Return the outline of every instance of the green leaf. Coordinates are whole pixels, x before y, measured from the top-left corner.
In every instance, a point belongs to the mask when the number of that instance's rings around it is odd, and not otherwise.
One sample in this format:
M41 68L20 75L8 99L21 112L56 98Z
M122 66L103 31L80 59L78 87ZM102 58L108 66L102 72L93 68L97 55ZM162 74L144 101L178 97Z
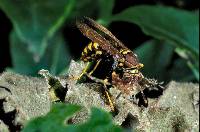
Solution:
M112 132L120 132L123 130L120 127L113 124L111 116L109 113L105 112L102 110L96 108L92 108L91 113L92 111L90 119L85 123L84 124L76 125L71 125L67 127L66 131L75 132L79 132L83 131L88 132L109 132L107 131Z
M199 61L192 58L189 57L191 56L188 56L187 52L184 50L186 49L176 48L175 52L180 56L185 59L186 62L184 63L187 63L188 66L191 70L196 78L197 81L199 81Z
M47 51L46 51L44 56L41 61L46 60L50 60L48 61L47 62L48 66L48 70L49 68L51 74L56 75L60 74L66 67L68 67L69 64L71 60L70 52L69 51L66 42L61 34L57 34L54 38L51 39L49 43L50 43L49 47L47 49Z
M194 63L192 63L189 61L188 60L187 64L192 71L197 80L199 81L199 63L198 65L194 65Z
M139 6L131 7L125 10L120 13L113 16L112 21L124 21L136 24L141 27L144 32L145 33L157 39L163 40L168 40L172 42L178 47L181 48L186 49L196 61L199 57L199 17L197 14L190 12L182 10L169 7L157 6L149 6L141 5L143 6Z
M174 80L186 82L193 81L195 80L195 78L194 74L192 74L190 69L187 65L187 62L184 60L179 58L175 60L172 63L172 64L171 68L167 70L166 78L168 78L170 80Z
M57 0L56 2L53 0L19 0L15 1L11 0L1 0L0 3L0 7L7 15L11 20L13 24L15 30L17 34L24 43L28 45L28 47L29 51L40 58L42 57L48 45L48 42L55 33L63 24L65 20L70 14L73 7L75 3L75 0Z
M22 131L23 132L60 132L65 131L66 124L65 121L66 121L74 114L82 108L80 106L68 104L69 105L63 104L54 104L51 111L46 115L47 116L37 118L33 120L29 123L27 125Z
M37 56L33 57L32 53L29 52L28 49L27 45L19 39L15 32L13 31L11 34L10 38L11 46L10 45L11 50L11 54L13 67L12 70L19 73L29 75L37 75L38 71L41 69L46 69L50 71L52 75L53 74L59 74L70 62L70 56L68 51L67 50L66 45L64 42L62 35L58 34L48 42L50 44L49 45L43 57L39 60Z
M109 21L112 16L112 12L114 7L115 1L116 0L99 0L99 7L100 5L99 10L99 14L98 18L100 19L96 20L101 24L103 25L107 25L111 22Z
M28 123L28 124L23 131L24 132L34 132L38 131L45 132L65 132L82 132L80 131L89 132L103 132L101 131L109 132L121 132L122 130L121 128L113 124L112 119L110 114L102 110L100 110L96 108L92 108L91 112L91 116L89 120L86 122L82 124L73 124L71 125L67 124L67 119L70 119L71 116L80 110L80 107L76 105L56 104L58 105L54 105L52 109L46 116L37 118Z
M28 48L26 44L24 43L19 39L14 31L13 30L10 36L10 48L12 63L13 66L11 70L22 74L32 75L36 73L38 69L40 69L33 58L31 53L29 51L28 53Z
M71 20L73 21L73 24L75 20L73 19L77 19L79 17L87 16L89 17L96 16L96 13L99 9L99 1L102 1L100 0L95 0L97 1L91 0L83 0L79 1L76 1L76 2L72 11L71 10L70 19Z
M167 41L151 40L144 43L135 50L135 51L138 55L138 57L140 60L140 62L144 64L144 68L142 69L142 73L147 77L159 79L161 81L168 81L172 80L183 81L191 81L195 80L195 76L193 76L198 73L194 67L192 69L194 70L195 74L193 75L190 69L187 65L188 61L178 58L179 59L174 59L173 57L174 51L174 47L169 44L170 42ZM183 53L181 54L184 56L185 56ZM178 72L179 74L176 73Z
M151 40L144 43L135 50L136 54L137 52L138 57L140 60L140 62L144 64L144 67L142 71L144 75L148 77L155 78L162 80L166 80L165 75L168 67L172 59L172 56L174 51L174 47L170 45L167 42L163 41L155 40Z

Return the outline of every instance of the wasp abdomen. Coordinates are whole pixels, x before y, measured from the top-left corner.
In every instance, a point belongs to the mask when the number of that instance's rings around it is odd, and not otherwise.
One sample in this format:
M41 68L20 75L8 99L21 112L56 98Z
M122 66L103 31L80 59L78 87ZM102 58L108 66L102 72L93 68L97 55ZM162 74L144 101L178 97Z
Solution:
M102 50L100 48L98 43L92 42L88 44L84 49L82 53L81 59L86 62L89 61L97 60L98 58L102 56Z

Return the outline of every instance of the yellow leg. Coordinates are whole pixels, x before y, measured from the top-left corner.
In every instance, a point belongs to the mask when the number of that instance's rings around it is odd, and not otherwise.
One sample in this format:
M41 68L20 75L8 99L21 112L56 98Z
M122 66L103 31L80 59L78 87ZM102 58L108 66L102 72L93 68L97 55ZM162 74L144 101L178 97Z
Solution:
M100 83L106 85L110 85L112 84L107 81L97 78L92 76L87 73L84 74L90 79L97 83Z
M86 74L90 64L90 62L87 62L86 66L80 75L77 80L80 80L83 75ZM101 62L101 58L100 61L99 59L95 65L95 67L91 70L93 71L90 71L88 75L92 75L93 73L96 69L100 63Z
M104 82L104 88L106 96L107 100L108 98L109 105L112 111L115 111L114 105L109 94L107 90L106 84L108 83L108 79L105 79Z
M77 80L81 79L81 78L87 71L90 64L90 62L87 62L86 66L80 75Z
M90 74L91 76L96 69L100 63L101 61L101 59L99 59L96 64L94 68L93 67L92 71L89 72L89 76Z
M100 58L95 65L96 66L92 69L93 70L88 73L87 72L89 65L89 63L87 63L87 64L83 71L79 77L79 79L85 74L91 79L97 82L99 82L103 84L104 86L105 95L109 103L109 105L112 111L115 111L114 105L109 94L107 90L107 85L111 85L110 84L108 81L108 79L103 79L105 80L98 79L94 77L91 76L98 66L100 64L101 60Z
M112 111L115 111L114 105L108 92L107 85L111 85L108 81L108 79L104 79L104 80L96 78L97 77L93 77L87 73L85 74L92 80L98 83L99 83L103 84L105 95L105 96L108 101L110 107Z
M112 101L108 92L107 91L106 89L105 91L106 97L108 100L110 107L112 111L115 111L115 109Z

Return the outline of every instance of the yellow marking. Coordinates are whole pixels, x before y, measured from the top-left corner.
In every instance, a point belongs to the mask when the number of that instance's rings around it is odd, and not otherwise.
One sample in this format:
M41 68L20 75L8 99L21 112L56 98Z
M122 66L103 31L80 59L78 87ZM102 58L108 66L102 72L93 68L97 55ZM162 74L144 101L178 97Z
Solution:
M98 49L99 45L98 43L93 43L94 48L97 49Z
M84 52L82 52L82 56L84 56Z
M120 52L121 54L125 55L131 52L130 50L125 49L121 49Z
M120 61L118 62L123 62L121 63L125 62L125 59L123 58L118 60Z
M140 68L144 67L144 64L140 63L135 66L131 67L132 68L140 69Z
M120 55L124 50L125 49L120 49Z
M126 50L122 51L122 54L125 55L131 52L130 50Z
M84 53L87 54L87 47L84 48Z
M137 65L137 69L139 69L145 66L143 65L145 64L140 63Z
M93 42L89 43L88 48L91 52L92 51L92 47L93 43L91 43Z
M100 60L98 60L95 66L92 70L93 71L90 71L89 75L92 75L93 73L96 69L100 63L101 62L101 58Z
M102 53L102 51L96 51L97 56L98 55L101 55Z
M120 68L121 67L125 65L123 63L119 63Z
M140 72L136 69L132 70L130 70L130 73L133 74L138 74Z

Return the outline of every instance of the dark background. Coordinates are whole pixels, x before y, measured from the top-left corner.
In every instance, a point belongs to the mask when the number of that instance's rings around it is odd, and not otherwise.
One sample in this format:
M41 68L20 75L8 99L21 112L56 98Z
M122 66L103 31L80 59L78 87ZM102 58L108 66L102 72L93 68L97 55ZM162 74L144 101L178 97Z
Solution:
M133 49L142 43L150 38L142 33L139 27L135 26L135 25L123 22L116 22L111 24L109 28L116 37L124 43L131 49ZM172 6L188 10L194 10L199 8L199 1L197 0L116 0L113 12L113 14L117 13L128 7L136 5L145 4L151 5L160 4ZM11 61L11 59L9 51L9 36L10 32L12 29L12 25L10 21L4 13L0 9L0 72L2 72L5 68L9 66L9 67L12 66ZM63 32L66 38L70 45L69 45L71 53L74 59L78 59L80 56L81 50L82 50L84 45L85 45L90 41L85 38L85 37L81 35L79 31L67 23L63 28ZM176 55L173 56L176 57Z

